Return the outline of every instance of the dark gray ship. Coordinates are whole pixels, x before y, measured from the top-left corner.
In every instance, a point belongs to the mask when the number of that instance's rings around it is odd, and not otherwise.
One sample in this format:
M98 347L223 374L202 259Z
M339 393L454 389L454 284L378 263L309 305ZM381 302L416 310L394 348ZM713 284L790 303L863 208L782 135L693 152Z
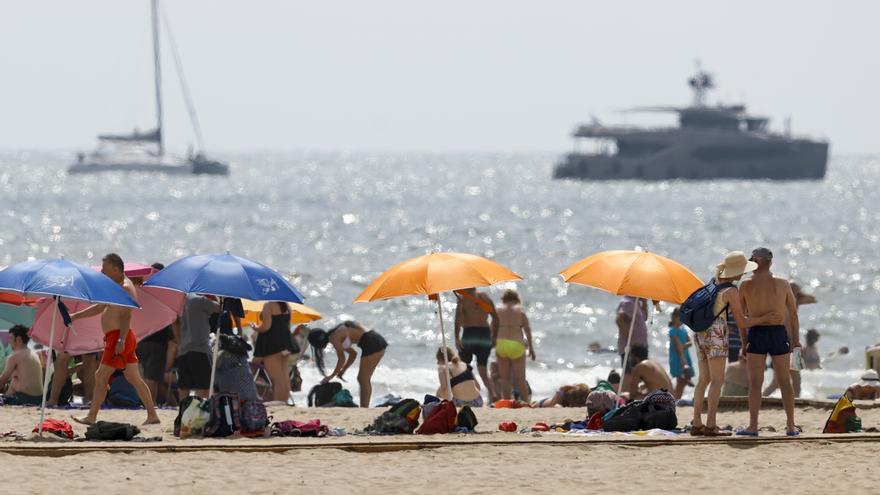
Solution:
M825 177L829 142L792 137L787 130L783 135L767 130L768 119L747 114L745 105L706 105L707 92L715 86L712 76L700 69L688 82L694 93L694 101L689 107L649 107L636 110L655 112L673 112L678 114L679 127L659 128L642 128L626 126L605 126L594 119L593 123L579 126L574 133L577 146L591 146L590 152L578 151L570 153L555 168L554 177L589 180L750 179L794 180L818 180Z

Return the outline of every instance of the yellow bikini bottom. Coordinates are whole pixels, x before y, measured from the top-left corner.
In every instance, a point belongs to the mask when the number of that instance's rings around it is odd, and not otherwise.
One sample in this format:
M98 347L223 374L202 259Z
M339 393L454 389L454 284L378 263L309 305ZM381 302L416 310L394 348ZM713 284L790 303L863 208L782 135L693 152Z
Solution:
M509 359L513 360L518 359L524 356L526 352L526 348L521 341L506 339L497 339L495 349L497 358Z

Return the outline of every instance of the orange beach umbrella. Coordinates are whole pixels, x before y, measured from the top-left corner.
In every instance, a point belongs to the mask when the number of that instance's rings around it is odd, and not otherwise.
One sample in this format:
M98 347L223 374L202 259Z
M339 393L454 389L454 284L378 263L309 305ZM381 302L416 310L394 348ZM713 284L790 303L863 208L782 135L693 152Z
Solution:
M560 273L566 282L584 285L604 290L613 294L653 300L660 300L677 304L681 304L695 291L704 285L697 276L686 267L671 259L648 252L617 250L597 253L572 264ZM630 351L632 332L636 314L639 305L637 300L634 306L625 352L623 370L625 374ZM624 381L622 376L618 393Z
M684 266L668 258L651 253L634 251L605 251L587 257L569 266L560 273L566 282L579 284L601 289L613 294L631 296L645 299L660 300L680 305L696 290L704 285L696 275Z
M323 317L317 310L303 304L295 303L289 303L291 314L291 324L301 324L319 320ZM260 302L242 299L242 303L245 313L245 317L241 320L243 325L252 323L257 325L260 324L260 315L265 302Z
M405 296L425 296L437 301L442 341L444 348L446 343L442 314L442 299L439 293L462 289L488 286L504 282L523 279L517 274L496 262L479 256L463 253L446 252L428 254L405 261L393 266L370 283L353 302L367 302ZM450 377L447 371L447 386L451 393Z

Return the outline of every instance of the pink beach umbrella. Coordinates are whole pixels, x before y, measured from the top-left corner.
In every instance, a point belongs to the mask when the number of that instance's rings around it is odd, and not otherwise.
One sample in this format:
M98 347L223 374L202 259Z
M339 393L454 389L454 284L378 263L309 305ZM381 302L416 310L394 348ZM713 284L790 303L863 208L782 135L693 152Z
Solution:
M173 322L182 311L185 295L174 291L149 287L138 287L137 292L140 309L134 309L132 313L131 329L135 332L138 341L155 333ZM78 355L102 350L104 346L100 315L79 320L70 328L66 328L61 332L56 332L52 348L64 351L74 355ZM56 304L50 299L46 298L37 303L37 310L30 335L35 341L44 345L49 345L52 317ZM71 314L86 308L90 305L81 301L62 299Z

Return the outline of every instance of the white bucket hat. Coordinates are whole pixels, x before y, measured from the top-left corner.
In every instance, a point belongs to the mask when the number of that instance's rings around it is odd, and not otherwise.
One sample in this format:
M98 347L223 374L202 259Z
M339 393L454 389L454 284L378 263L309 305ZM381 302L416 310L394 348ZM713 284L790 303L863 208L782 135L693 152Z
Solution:
M876 370L871 369L866 371L861 377L859 384L861 385L876 386L880 386L880 375Z
M743 251L734 251L727 254L723 262L717 266L720 273L718 278L727 279L734 278L753 271L758 267L757 263L748 260Z

